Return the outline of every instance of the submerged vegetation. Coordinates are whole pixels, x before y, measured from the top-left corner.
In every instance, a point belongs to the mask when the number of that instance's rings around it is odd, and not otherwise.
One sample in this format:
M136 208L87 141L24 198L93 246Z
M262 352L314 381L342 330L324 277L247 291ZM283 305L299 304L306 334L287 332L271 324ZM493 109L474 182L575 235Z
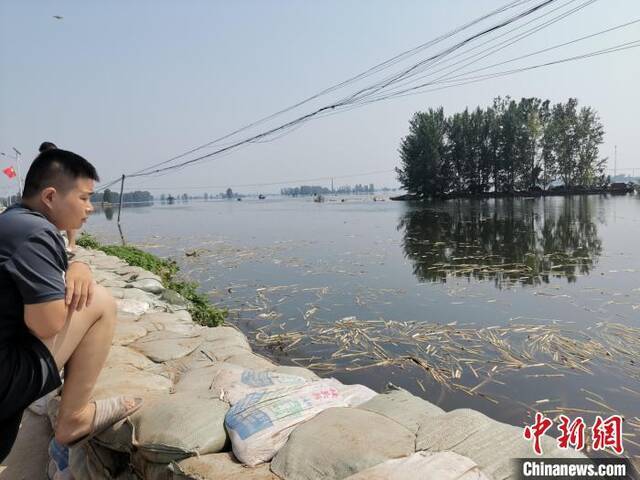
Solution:
M640 328L616 323L601 322L582 331L570 322L541 323L539 319L519 317L504 326L497 325L480 328L475 324L459 325L454 322L444 325L419 321L361 320L353 316L329 323L312 320L305 330L283 332L276 326L266 326L258 329L255 335L256 344L288 359L294 364L312 369L323 375L366 371L378 372L380 368L393 368L405 370L405 376L413 377L421 392L435 391L458 392L500 408L508 408L515 402L531 415L539 412L556 419L560 415L581 415L590 423L598 416L621 415L625 420L625 443L628 451L639 452L640 444L636 439L640 434L640 418L637 413L618 406L622 397L633 406L640 397L640 391L624 385L608 390L612 397L618 397L616 402L585 388L580 388L575 403L569 404L564 396L540 392L526 403L514 397L513 390L519 382L560 382L570 385L580 381L579 376L600 375L603 368L617 370L628 378L637 379L640 373L636 360L639 354Z
M603 143L604 130L596 111L589 107L578 108L578 101L572 97L565 103L551 105L550 101L537 98L523 98L518 102L509 98L497 97L491 107L469 110L446 117L442 108L415 113L410 121L409 134L403 139L400 147L401 167L396 169L399 182L410 193L422 198L455 194L510 194L520 191L532 192L546 189L555 181L561 181L568 190L603 187L607 182L605 171L606 159L599 159L599 145Z
M175 261L160 258L132 246L108 245L103 245L90 235L83 232L77 242L81 247L99 250L122 259L130 265L143 268L159 276L165 288L179 293L188 302L188 309L194 321L198 324L211 327L221 325L225 319L228 312L214 306L204 294L198 292L197 283L186 281L178 277L179 268Z

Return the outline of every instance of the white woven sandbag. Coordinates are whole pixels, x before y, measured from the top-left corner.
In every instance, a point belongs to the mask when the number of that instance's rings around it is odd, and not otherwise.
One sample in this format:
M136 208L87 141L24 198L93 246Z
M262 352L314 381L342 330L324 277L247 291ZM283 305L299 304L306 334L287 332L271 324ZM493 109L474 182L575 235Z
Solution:
M208 397L218 398L228 402L233 405L249 394L262 390L303 384L308 381L301 377L261 370L246 369L238 365L221 362L217 362L200 368L195 368L183 375L176 387L177 392L191 392L201 396L204 392Z
M407 457L388 460L380 464L357 473L346 478L345 480L413 480L417 479L424 480L489 480L472 460L452 452L439 452L435 453L425 452L417 452Z
M226 415L225 422L236 458L247 465L254 466L270 460L286 442L290 434L297 425L310 419L328 408L349 406L356 396L358 401L363 401L365 387L357 388L347 388L335 379L328 379L299 385L257 391L248 395L234 405ZM371 391L373 397L375 392Z

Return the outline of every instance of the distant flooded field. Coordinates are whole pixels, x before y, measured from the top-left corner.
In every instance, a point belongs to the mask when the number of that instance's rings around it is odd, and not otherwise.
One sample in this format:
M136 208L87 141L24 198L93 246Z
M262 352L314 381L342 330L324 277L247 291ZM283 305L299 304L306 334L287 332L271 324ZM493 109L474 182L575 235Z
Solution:
M615 413L624 415L625 451L631 458L640 456L640 196L591 196L526 199L458 200L420 204L375 201L370 197L328 197L326 202L275 197L262 200L195 202L124 209L122 223L125 239L153 253L177 259L185 275L197 281L218 305L229 308L229 319L253 339L255 349L281 363L306 366L323 375L365 384L380 391L389 381L447 409L473 407L494 418L518 425L529 423L537 410L549 416L583 417L589 427L597 414L606 417ZM96 212L86 228L104 242L120 241L115 221L109 212Z

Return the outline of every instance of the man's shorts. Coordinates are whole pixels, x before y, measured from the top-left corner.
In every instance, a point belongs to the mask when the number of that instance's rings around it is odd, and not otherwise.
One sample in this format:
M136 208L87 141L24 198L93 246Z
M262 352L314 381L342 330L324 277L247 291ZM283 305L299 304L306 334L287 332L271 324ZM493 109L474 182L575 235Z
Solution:
M17 435L23 411L33 402L56 389L61 385L61 379L53 357L47 347L38 339L31 334L24 335L0 346L0 462L9 454Z

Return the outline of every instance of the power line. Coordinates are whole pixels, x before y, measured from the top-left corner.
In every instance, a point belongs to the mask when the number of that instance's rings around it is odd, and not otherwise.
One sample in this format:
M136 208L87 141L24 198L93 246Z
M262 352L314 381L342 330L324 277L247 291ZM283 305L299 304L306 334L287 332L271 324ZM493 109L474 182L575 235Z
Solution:
M569 41L565 42L543 49L519 56L500 62L463 73L458 75L450 76L446 75L429 82L423 83L407 89L394 92L389 92L383 96L374 97L374 100L382 100L390 98L395 98L396 93L401 93L441 83L446 83L473 73L475 73L500 66L547 52L608 33L640 22L640 18L635 20L622 24L588 35Z
M408 85L421 79L430 77L440 72L447 70L468 60L471 60L460 67L447 73L447 75L463 69L499 51L503 50L528 37L548 27L589 6L599 0L588 0L566 12L560 14L541 24L507 39L502 42L473 54L445 67L432 71L427 74L399 84L395 86L397 88ZM434 63L432 66L443 63L444 64L467 53L471 52L483 46L491 43L559 10L576 1L577 0L570 0L564 4L529 21L467 50L451 57ZM480 55L486 52L489 52L484 55Z
M391 95L387 98L377 98L373 99L368 103L373 103L391 98L396 98L427 93L479 82L494 78L496 78L545 67L579 60L594 57L625 50L640 47L640 39L614 46L604 49L584 54L520 68L473 77L459 79L458 83L438 87L416 92L417 89L424 88L425 84Z
M405 51L363 72L337 84L331 86L290 106L276 112L237 129L218 138L189 150L162 162L152 165L133 174L141 173L146 171L166 164L195 152L213 145L236 134L263 123L280 115L290 111L322 96L369 76L393 65L404 59L416 54L421 51L445 40L491 17L499 14L523 4L529 3L533 0L516 0L508 3L500 7L434 39L424 43L410 50Z
M339 108L355 101L355 96L352 96L350 100L345 100L337 103L322 107L312 112L286 123L219 149L212 152L178 164L156 169L149 172L129 175L129 177L135 177L148 175L185 167L212 157L221 153L224 153L241 145L259 140L292 127L298 124L309 120L325 112ZM512 23L533 13L557 0L545 0L545 1L504 21L485 29L479 33L474 34L459 42L455 45L429 58L432 59L447 55L473 40ZM412 71L413 67L404 71L406 72ZM417 65L424 64L424 60ZM379 91L377 88L372 91ZM398 78L401 78L402 72ZM359 100L364 97L358 97Z
M137 175L167 164L207 147L211 146L236 134L263 123L278 116L331 92L372 75L391 66L455 35L491 17L533 1L531 0L516 0L508 3L498 8L442 35L409 50L403 52L357 75L337 84L331 86L325 89L320 92L275 113L244 126L212 141L191 149L186 152L132 173L130 175ZM112 185L120 181L120 177L111 182ZM106 186L101 186L100 189L106 188ZM547 3L554 0L547 0Z
M355 100L365 93L369 95L374 93L408 76L414 71L430 62L446 56L454 52L477 39L489 34L513 23L520 19L524 18L549 5L557 0L546 0L541 3L527 10L485 29L442 51L415 64L401 72L391 76L376 85L363 89L346 98L344 102L349 102Z
M638 41L636 41L614 46L610 48L581 55L512 70L490 74L483 76L465 78L461 78L459 83L434 89L427 91L432 91L464 85L492 78L518 73L525 71L577 60L592 57L636 47L640 45L628 46ZM322 113L335 107L325 107L286 124L237 143L206 155L201 156L175 166L166 167L158 170L156 172L170 171L176 168L180 168L211 157L219 153L226 152L235 147L267 136L278 131L288 128L302 121L306 121ZM400 92L391 93L383 97L376 97L365 102L361 102L356 106L360 106L402 96L407 96L406 93L411 92L432 84L428 83L410 88ZM132 176L145 176L146 174Z

